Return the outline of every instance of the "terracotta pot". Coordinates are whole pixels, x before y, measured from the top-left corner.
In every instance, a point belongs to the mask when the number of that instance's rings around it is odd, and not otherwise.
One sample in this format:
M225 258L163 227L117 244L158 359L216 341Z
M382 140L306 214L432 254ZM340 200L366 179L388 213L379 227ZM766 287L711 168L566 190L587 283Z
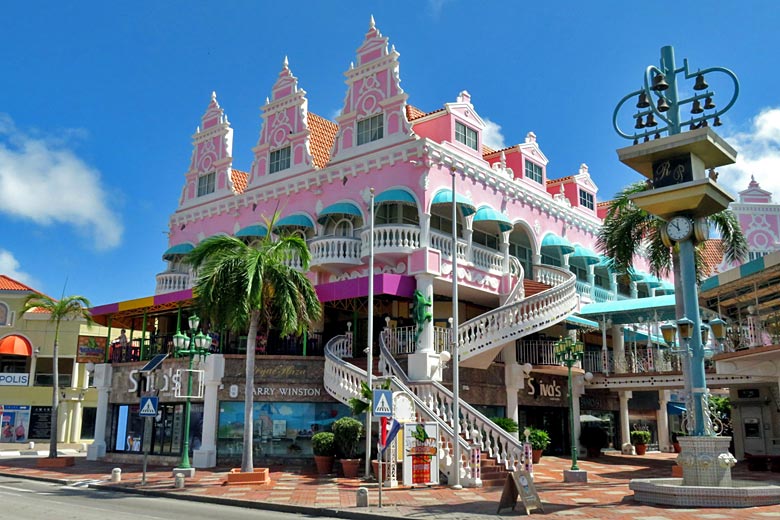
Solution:
M327 456L315 455L314 457L318 473L318 474L323 475L329 474L333 472L333 465L335 457L333 456Z
M681 453L681 447L679 443L680 442L674 442L673 445L674 453Z
M356 478L358 475L361 459L340 459L343 475L346 478Z
M532 461L534 464L539 463L542 456L543 450L532 449Z
M647 445L645 444L636 444L635 446L635 450L637 455L645 455L647 447Z

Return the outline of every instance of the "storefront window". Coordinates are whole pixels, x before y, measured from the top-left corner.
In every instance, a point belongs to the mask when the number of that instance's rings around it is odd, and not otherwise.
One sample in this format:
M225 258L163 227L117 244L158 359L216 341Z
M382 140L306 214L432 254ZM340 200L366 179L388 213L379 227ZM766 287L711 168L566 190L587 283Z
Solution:
M185 404L160 404L157 416L152 420L151 443L149 450L150 454L176 456L180 455L183 448L184 412ZM144 451L142 445L146 423L145 418L138 415L139 407L138 403L130 405L118 405L113 408L111 444L112 451L119 452L139 452ZM190 417L190 451L200 448L202 435L203 421L203 405L199 403L192 403Z
M312 456L311 438L313 434L322 431L330 431L332 423L339 418L351 415L348 406L336 403L259 402L255 402L253 410L253 454L257 457L289 457ZM226 401L220 403L219 424L217 446L218 456L221 460L240 458L243 450L244 401Z

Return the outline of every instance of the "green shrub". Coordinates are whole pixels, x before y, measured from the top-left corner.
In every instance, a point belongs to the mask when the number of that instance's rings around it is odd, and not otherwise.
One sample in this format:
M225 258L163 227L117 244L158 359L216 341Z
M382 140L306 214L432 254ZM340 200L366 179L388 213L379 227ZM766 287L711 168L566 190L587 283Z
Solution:
M323 456L335 456L335 448L334 434L330 432L320 432L312 435L312 446L314 455Z
M647 444L651 441L651 436L650 431L640 430L630 432L631 443L634 445L643 444Z
M549 445L551 441L549 434L544 430L539 429L535 428L529 428L529 440L534 450L545 450Z
M333 423L332 427L337 454L341 458L355 458L359 442L363 432L363 426L361 422L351 417L343 417Z
M518 432L518 423L514 420L510 418L504 417L491 417L490 420L505 431L509 433Z

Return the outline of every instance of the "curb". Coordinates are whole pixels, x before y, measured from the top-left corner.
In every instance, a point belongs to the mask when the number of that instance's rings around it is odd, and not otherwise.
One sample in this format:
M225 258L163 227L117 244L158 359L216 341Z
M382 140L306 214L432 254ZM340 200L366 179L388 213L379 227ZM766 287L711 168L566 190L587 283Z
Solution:
M162 491L132 488L123 486L119 486L107 483L91 483L87 487L95 490L120 492L131 494L221 505L279 512L304 514L316 517L342 518L357 520L374 520L381 518L388 520L408 520L407 516L391 516L387 514L394 506L389 506L378 509L369 508L370 512L335 509L296 505L291 505L208 496L181 494ZM38 481L66 485L71 485L84 479L64 479L31 475L21 475L14 473L0 472L0 476Z

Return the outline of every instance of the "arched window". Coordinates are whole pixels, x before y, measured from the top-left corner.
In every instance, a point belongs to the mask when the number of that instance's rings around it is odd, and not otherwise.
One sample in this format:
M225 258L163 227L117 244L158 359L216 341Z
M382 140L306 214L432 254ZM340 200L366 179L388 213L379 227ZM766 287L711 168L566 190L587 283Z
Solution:
M326 235L330 236L345 237L353 237L353 224L351 220L345 218L337 221L335 220L328 220L326 227Z
M10 319L10 311L8 305L3 302L0 302L0 326L11 326Z

